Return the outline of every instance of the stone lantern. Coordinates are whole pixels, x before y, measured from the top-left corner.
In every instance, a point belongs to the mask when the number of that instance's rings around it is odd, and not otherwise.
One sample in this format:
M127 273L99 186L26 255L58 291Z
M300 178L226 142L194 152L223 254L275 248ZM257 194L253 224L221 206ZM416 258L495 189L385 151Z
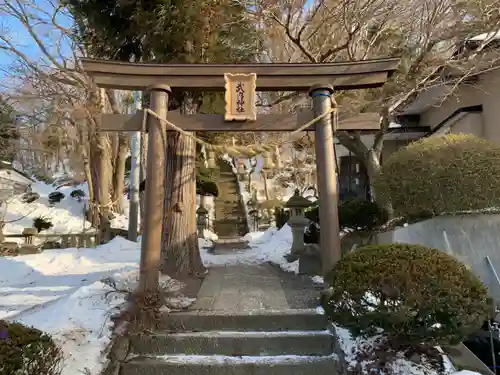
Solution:
M290 218L287 223L291 226L293 239L291 251L291 254L287 255L287 261L292 262L298 259L300 254L304 251L304 232L306 227L309 223L309 221L305 216L305 209L311 206L311 202L305 198L301 196L299 190L296 189L293 196L288 200L284 207L290 209Z
M263 155L263 167L262 167L266 172L271 171L274 167L274 165L272 161L271 153L269 152L264 152Z
M273 155L274 161L274 165L276 169L281 169L283 168L283 164L281 159L279 147L277 145L276 147Z
M254 231L258 231L259 229L259 218L260 220L259 210L257 209L252 209L249 213L249 215L252 219L253 223L253 227Z
M216 161L215 154L213 151L209 151L208 153L207 164L207 168L212 169L216 169L217 167Z
M245 161L241 156L237 161L237 172L241 180L242 179L246 177L246 172Z
M197 222L198 238L204 238L204 231L207 227L208 221L208 211L205 207L201 206L197 209L196 213L197 215Z

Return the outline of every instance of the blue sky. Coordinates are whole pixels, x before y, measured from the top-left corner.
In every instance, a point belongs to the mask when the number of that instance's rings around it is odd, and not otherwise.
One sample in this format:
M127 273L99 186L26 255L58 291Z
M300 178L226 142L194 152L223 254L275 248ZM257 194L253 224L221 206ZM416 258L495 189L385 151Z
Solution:
M0 31L2 35L7 35L9 41L24 54L34 61L39 61L42 55L40 50L21 22L15 17L9 14L4 14L4 9L7 5L0 5ZM41 24L35 28L37 36L52 50L58 41L62 40L60 31L55 31L56 28ZM35 16L50 22L50 16L54 13L54 8L51 4L51 0L37 0L36 4L41 10L39 11L33 8L29 9ZM5 77L10 73L9 68L16 59L12 53L0 49L0 79ZM61 26L68 27L72 22L65 16L59 15L56 19ZM62 44L62 51L70 51L67 42ZM0 45L5 45L4 41L0 41Z

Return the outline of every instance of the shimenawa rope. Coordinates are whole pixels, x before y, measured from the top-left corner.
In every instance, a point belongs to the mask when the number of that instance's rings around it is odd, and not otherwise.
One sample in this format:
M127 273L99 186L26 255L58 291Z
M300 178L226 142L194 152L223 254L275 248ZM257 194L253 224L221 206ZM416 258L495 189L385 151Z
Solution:
M194 140L194 141L208 150L220 154L226 153L231 156L241 156L241 155L249 157L266 152L274 151L276 147L279 147L288 142L296 135L332 113L336 113L337 109L336 106L313 119L290 133L284 140L271 142L265 145L261 144L254 144L245 146L231 145L213 145L198 138L193 134L184 130L166 119L162 118L155 112L149 108L145 109L146 114L151 115L159 120L172 130L177 131L183 135ZM334 129L336 129L337 116L333 116L333 121ZM145 128L147 116L144 116L143 122L143 128Z

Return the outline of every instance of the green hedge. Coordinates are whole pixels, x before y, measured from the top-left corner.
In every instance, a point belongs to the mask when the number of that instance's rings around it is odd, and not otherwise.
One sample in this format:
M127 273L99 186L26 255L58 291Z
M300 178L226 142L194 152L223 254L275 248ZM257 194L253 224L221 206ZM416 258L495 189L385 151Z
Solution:
M363 231L371 231L383 224L387 221L388 214L375 203L365 199L359 198L353 198L340 203L338 207L339 217L339 226L340 230L349 229ZM319 224L319 206L317 203L306 212L306 217L314 223L309 225L304 234L304 243L319 243L320 229L317 224Z
M62 353L53 341L50 336L34 328L27 327L19 323L11 323L0 320L0 374L5 375L58 375L61 371L61 365L63 358Z
M331 288L323 300L325 311L332 321L351 330L354 334L371 335L381 328L386 335L400 343L409 344L454 344L462 341L482 325L493 313L485 285L463 265L452 257L441 251L417 245L392 244L390 245L372 245L361 248L347 254L339 261L326 279Z
M490 142L470 135L460 134L436 137L429 137L413 143L390 156L382 165L380 174L373 181L379 199L391 202L393 209L398 216L417 217L427 217L446 213L453 214L459 212L484 209L494 207L500 207L500 147Z

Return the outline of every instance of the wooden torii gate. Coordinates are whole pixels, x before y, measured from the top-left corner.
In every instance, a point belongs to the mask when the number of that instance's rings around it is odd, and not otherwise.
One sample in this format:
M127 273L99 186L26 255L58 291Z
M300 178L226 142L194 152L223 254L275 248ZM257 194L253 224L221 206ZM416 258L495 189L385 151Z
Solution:
M225 74L242 75L256 74L255 91L288 91L309 92L313 100L313 112L296 114L273 114L259 115L252 121L225 121L224 115L197 114L184 116L178 111L169 111L168 120L186 131L293 131L306 122L331 110L333 90L346 90L381 87L395 70L400 60L396 58L354 62L307 64L274 63L270 64L152 64L119 62L89 59L82 59L82 64L86 73L93 78L99 87L126 90L151 91L151 109L162 119L167 119L167 105L171 88L201 91L226 91ZM133 115L104 115L100 131L149 131L147 169L155 173L147 173L145 208L140 270L140 291L156 291L161 255L161 242L165 185L165 141L166 124L153 116L148 116L146 111L139 111ZM323 273L328 272L340 257L340 241L339 237L337 183L334 149L334 131L332 127L332 116L324 116L306 131L315 131L315 143L320 207L319 211L321 226L328 229L320 231L320 244L322 253ZM362 114L338 124L338 130L376 131L380 126L370 114ZM146 129L142 127L147 116Z

